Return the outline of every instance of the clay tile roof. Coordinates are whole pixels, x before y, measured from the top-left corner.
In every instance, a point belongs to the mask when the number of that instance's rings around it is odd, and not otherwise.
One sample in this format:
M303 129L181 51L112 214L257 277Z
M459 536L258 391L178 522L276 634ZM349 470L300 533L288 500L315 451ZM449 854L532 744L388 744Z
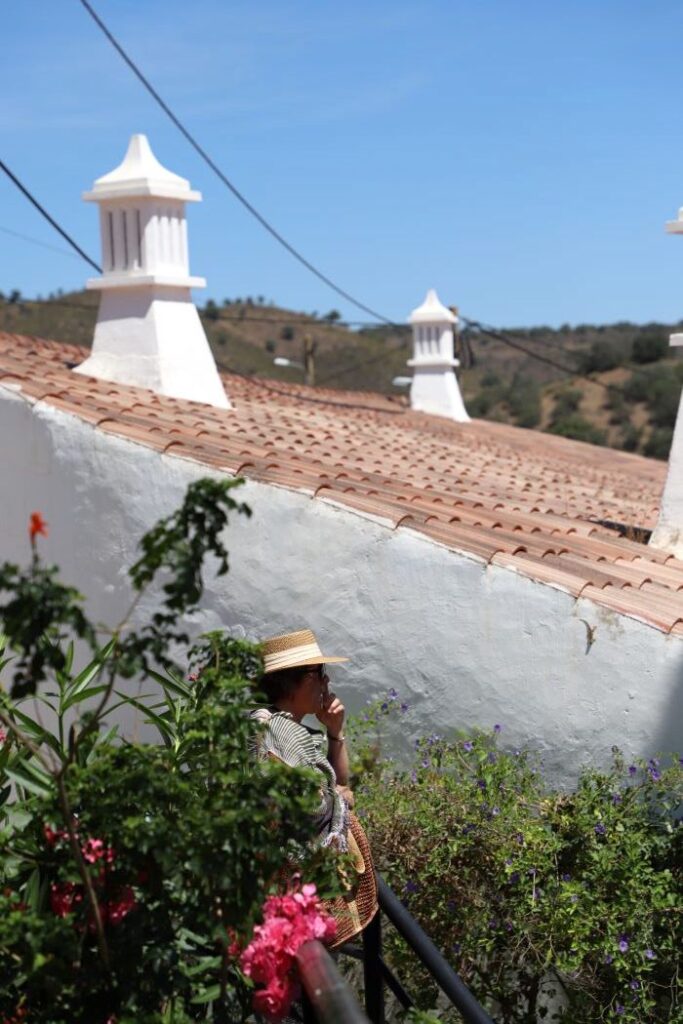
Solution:
M663 463L558 437L484 421L460 424L406 410L397 400L374 394L327 390L225 375L225 387L235 408L223 411L198 403L163 397L142 389L104 382L72 373L70 368L84 360L82 348L0 332L0 386L83 419L95 428L176 457L299 492L373 518L389 529L406 531L491 565L513 571L677 635L683 635L683 561L638 542L639 532L653 529L667 472ZM614 523L633 533L634 540L620 534Z

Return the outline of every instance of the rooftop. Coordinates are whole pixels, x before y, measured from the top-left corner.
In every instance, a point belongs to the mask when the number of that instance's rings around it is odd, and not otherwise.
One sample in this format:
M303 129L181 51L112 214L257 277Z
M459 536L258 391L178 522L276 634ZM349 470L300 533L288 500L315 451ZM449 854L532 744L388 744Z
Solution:
M501 424L479 421L461 424L407 410L399 401L379 395L272 383L226 374L223 381L234 408L226 411L191 401L161 397L147 390L97 380L70 372L88 354L80 347L0 332L0 385L83 419L96 429L208 467L301 492L380 520L389 529L412 530L441 545L590 600L618 613L635 617L665 632L683 636L683 561L623 535L605 523L619 524L630 533L655 527L667 465L642 457Z

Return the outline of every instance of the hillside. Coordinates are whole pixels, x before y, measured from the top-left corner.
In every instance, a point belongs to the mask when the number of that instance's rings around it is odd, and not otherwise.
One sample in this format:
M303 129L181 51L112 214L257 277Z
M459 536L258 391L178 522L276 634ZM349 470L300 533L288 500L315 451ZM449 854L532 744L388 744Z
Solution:
M667 458L683 380L683 362L668 344L668 335L683 326L653 323L640 325L624 324L500 329L515 346L466 327L458 337L459 381L471 416L511 423L662 458ZM395 376L407 374L406 363L411 354L411 333L408 327L351 329L337 322L334 310L325 317L277 308L260 298L227 300L221 307L210 301L199 311L218 365L226 370L284 380L302 379L303 367L274 365L276 356L303 364L305 346L315 349L315 383L323 386L398 394L391 382ZM91 343L99 296L88 292L52 296L44 301L27 301L15 292L0 297L0 329L87 345Z

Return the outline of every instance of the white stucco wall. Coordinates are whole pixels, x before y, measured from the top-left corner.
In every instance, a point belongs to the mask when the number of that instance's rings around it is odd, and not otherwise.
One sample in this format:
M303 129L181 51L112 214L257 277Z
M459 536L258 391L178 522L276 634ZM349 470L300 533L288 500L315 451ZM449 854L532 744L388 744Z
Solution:
M528 742L542 751L547 771L559 780L570 780L582 761L607 761L614 742L631 756L679 746L683 705L683 643L651 627L497 567L449 551L405 529L394 530L310 496L250 481L240 495L253 507L253 518L235 517L228 531L231 573L208 583L201 616L191 626L196 632L221 626L243 629L252 638L311 625L330 654L349 654L350 665L334 669L334 679L352 711L393 686L412 704L398 741L408 748L415 735L461 727L504 725L503 739L513 747ZM40 543L46 557L61 564L63 577L88 595L91 617L111 624L120 616L129 599L125 569L134 561L136 540L152 523L178 505L189 482L208 472L201 466L99 432L80 420L41 404L32 405L0 386L0 559L24 560L28 558L27 523L30 512L40 510L50 524L50 536ZM596 627L595 642L587 655L584 618Z

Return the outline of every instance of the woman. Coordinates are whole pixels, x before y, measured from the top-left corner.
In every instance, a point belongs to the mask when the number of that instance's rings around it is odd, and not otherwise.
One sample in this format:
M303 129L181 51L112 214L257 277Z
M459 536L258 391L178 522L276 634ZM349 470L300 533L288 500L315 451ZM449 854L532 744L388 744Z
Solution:
M356 876L349 884L347 893L328 904L327 908L337 919L336 945L346 941L365 927L377 909L376 882L368 843L360 824L350 810L354 798L348 787L349 777L348 757L343 729L345 708L330 688L325 664L346 662L346 658L324 656L313 633L309 629L266 639L261 646L264 663L264 673L260 685L268 700L268 706L254 711L252 716L266 727L258 738L257 752L260 757L277 759L291 766L313 768L320 774L320 802L312 822L313 838L323 844L351 854ZM326 733L306 727L301 720L308 714L315 715Z

